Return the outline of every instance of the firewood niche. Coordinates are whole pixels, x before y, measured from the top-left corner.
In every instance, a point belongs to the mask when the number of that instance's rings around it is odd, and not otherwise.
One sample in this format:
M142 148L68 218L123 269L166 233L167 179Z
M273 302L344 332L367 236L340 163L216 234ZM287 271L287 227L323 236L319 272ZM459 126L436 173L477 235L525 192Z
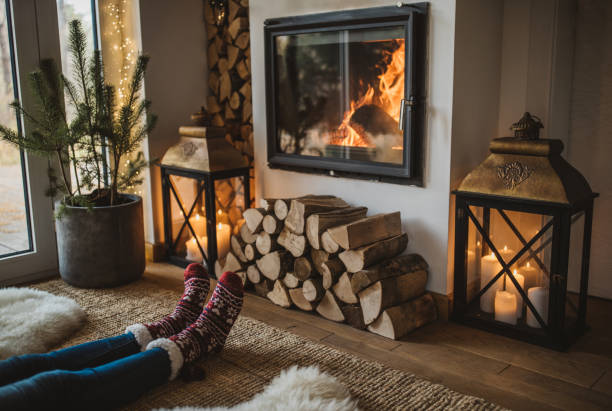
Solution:
M399 212L367 216L367 208L350 205L340 198L326 195L309 195L297 198L265 199L263 207L247 209L243 214L245 222L238 235L232 238L232 250L226 257L215 264L215 272L218 277L225 271L234 271L240 275L246 287L284 308L294 307L300 310L313 312L333 321L347 323L356 328L363 329L393 339L398 339L415 329L437 319L437 310L432 296L425 291L428 275L428 265L419 254L402 254L407 247L408 237L402 232Z
M251 165L253 160L253 141L251 83L250 43L249 22L249 0L226 0L226 18L219 22L216 18L209 1L204 1L204 12L207 36L207 54L209 94L207 98L207 110L212 116L212 125L226 128L226 139L247 157Z

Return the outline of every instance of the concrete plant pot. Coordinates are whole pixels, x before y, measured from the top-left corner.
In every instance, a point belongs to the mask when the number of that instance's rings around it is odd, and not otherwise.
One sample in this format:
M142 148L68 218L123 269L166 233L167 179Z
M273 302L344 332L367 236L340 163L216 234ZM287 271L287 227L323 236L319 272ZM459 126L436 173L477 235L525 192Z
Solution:
M145 268L144 232L142 200L140 196L122 194L123 199L127 197L130 201L115 206L95 207L90 211L83 207L67 206L67 212L55 222L58 247L59 268L62 279L71 285L83 288L101 288L112 287L128 283L141 278Z

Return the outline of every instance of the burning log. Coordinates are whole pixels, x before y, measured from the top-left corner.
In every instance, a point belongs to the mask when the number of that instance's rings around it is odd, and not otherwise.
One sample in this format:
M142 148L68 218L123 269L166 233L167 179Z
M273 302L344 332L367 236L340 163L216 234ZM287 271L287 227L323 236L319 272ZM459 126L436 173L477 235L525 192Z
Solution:
M357 109L352 115L349 121L349 125L358 133L363 136L375 136L379 135L388 136L397 136L400 140L402 134L397 121L391 117L388 113L378 106L373 104L366 104Z

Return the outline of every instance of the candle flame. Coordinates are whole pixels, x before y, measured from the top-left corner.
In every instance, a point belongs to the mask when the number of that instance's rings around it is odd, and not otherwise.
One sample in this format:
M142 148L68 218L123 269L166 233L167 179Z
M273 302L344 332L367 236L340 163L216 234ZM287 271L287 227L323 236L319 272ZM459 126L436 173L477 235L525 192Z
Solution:
M479 241L477 241L477 246L480 247L481 246L481 242Z
M221 229L222 227L222 223L219 223L218 225L218 229Z
M506 252L508 251L508 249L507 245L505 245L503 251Z
M515 269L514 268L513 274L516 275L517 274L517 270Z
M530 262L527 262L526 266L529 267L530 267Z
M197 213L196 212L195 219L196 221L200 219L200 215Z
M491 252L490 256L493 258L494 256L495 258L494 252Z
M196 240L193 236L190 241L195 245L196 244Z
M218 215L222 215L222 210L218 210Z

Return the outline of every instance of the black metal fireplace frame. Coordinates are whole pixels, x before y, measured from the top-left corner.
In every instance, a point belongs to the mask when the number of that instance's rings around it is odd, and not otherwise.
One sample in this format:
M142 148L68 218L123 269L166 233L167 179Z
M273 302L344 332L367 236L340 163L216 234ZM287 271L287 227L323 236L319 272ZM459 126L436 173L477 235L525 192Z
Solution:
M296 171L381 181L398 184L423 186L423 158L425 111L425 74L426 60L428 3L402 4L395 6L351 10L269 19L264 22L266 77L266 100L268 163L269 167ZM276 94L275 37L281 35L296 34L346 29L385 27L404 25L406 50L405 73L405 98L409 101L404 117L404 140L403 163L399 165L338 158L330 158L283 153L279 151L276 124L276 115L277 111Z

